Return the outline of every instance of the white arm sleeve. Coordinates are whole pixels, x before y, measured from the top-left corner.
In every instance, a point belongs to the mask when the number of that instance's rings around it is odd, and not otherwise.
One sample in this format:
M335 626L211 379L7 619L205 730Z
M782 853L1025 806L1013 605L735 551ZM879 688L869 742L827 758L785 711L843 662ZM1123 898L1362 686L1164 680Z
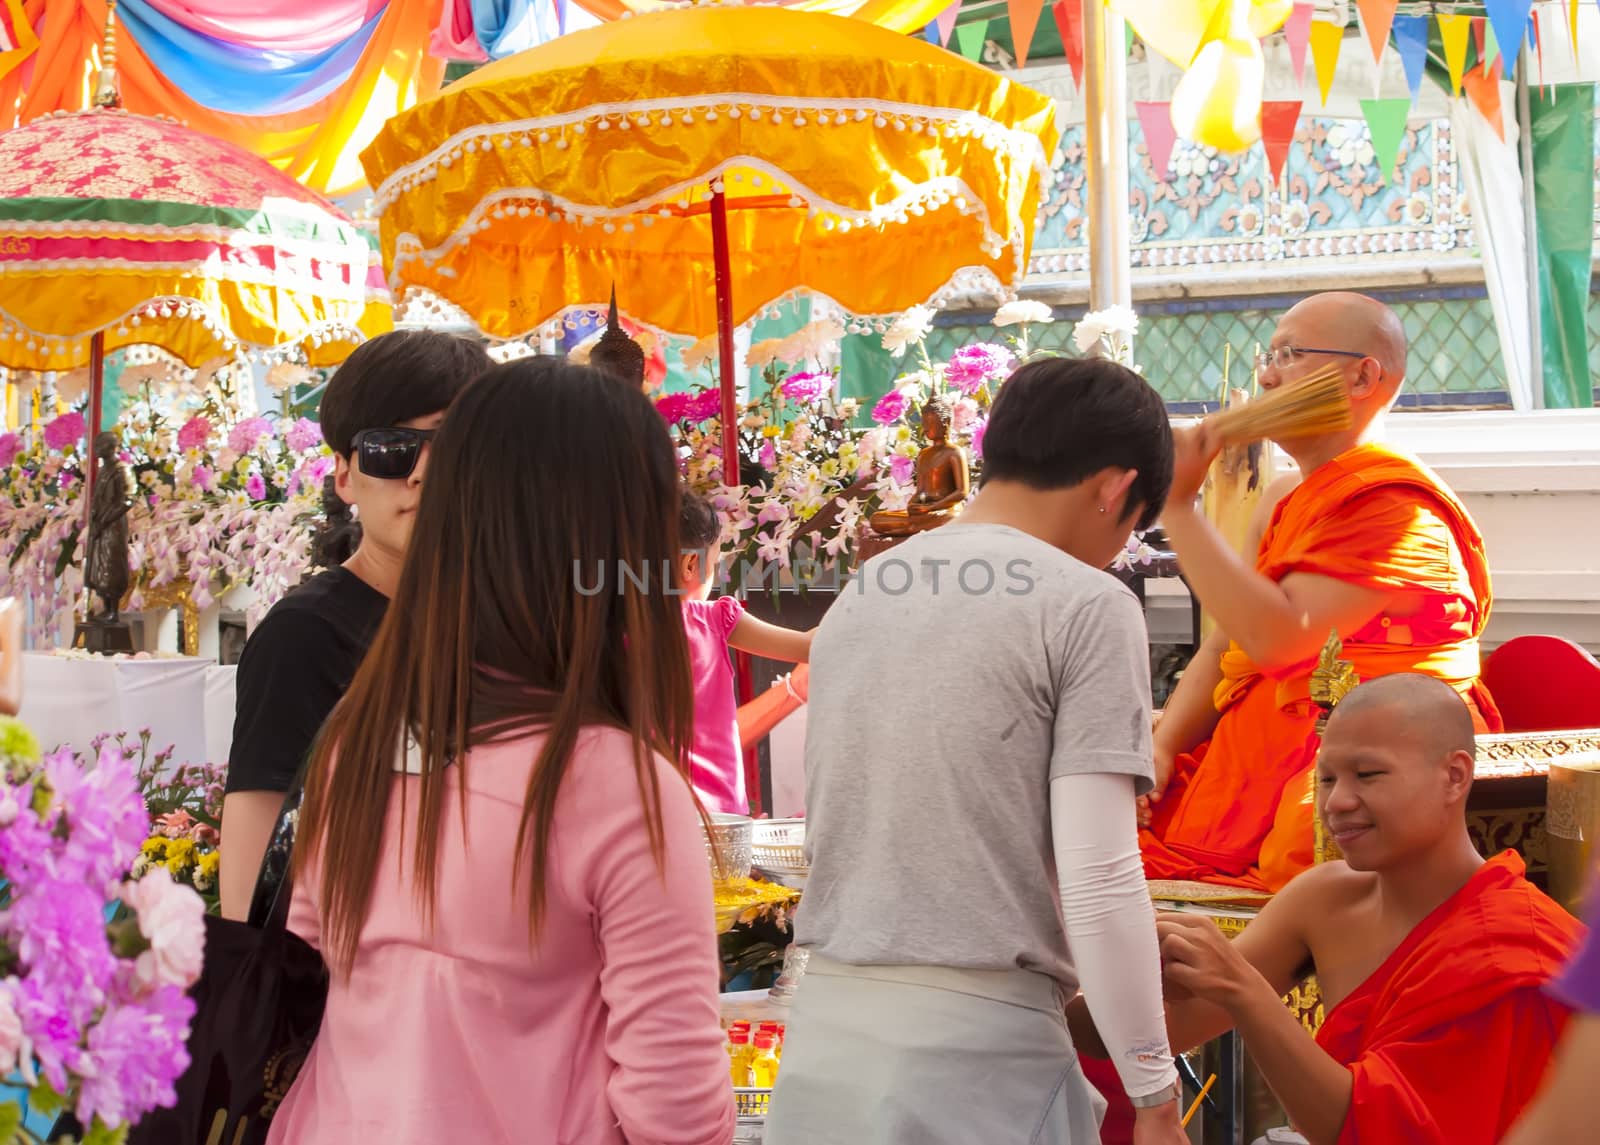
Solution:
M1129 1097L1147 1096L1175 1083L1176 1074L1166 1032L1153 905L1146 887L1137 839L1134 776L1114 773L1063 774L1050 782L1051 824L1061 906L1070 951L1091 1016Z

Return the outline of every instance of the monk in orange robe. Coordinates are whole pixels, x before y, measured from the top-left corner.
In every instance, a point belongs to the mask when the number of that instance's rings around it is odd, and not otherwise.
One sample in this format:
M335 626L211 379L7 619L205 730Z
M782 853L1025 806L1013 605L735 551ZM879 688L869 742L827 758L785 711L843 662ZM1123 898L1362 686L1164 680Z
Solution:
M1175 913L1158 916L1172 1050L1178 1053L1234 1028L1294 1125L1313 1145L1496 1145L1534 1094L1569 1011L1544 990L1581 938L1582 927L1524 878L1521 860L1509 852L1485 863L1468 838L1464 811L1473 776L1475 740L1472 714L1457 692L1435 677L1400 673L1360 685L1334 710L1316 766L1318 811L1345 859L1321 864L1293 880L1232 943L1206 917ZM1281 997L1314 972L1327 1014L1314 1039ZM1080 1053L1104 1056L1081 996L1069 1006L1068 1017Z
M1266 497L1251 536L1260 542L1252 568L1195 508L1196 496L1221 443L1206 425L1178 433L1175 475L1163 522L1189 584L1218 627L1192 659L1164 713L1155 735L1157 786L1142 814L1141 844L1148 877L1224 883L1273 892L1311 864L1313 843L1309 783L1317 710L1309 698L1310 673L1331 629L1337 629L1360 678L1414 671L1446 680L1470 704L1480 730L1499 730L1499 715L1479 681L1479 637L1488 619L1492 589L1482 539L1465 507L1422 463L1380 443L1382 420L1403 384L1407 343L1399 319L1385 305L1362 295L1335 293L1312 296L1283 315L1263 362L1259 382L1265 391L1293 385L1331 364L1343 370L1354 421L1348 430L1281 439L1303 478L1281 499Z

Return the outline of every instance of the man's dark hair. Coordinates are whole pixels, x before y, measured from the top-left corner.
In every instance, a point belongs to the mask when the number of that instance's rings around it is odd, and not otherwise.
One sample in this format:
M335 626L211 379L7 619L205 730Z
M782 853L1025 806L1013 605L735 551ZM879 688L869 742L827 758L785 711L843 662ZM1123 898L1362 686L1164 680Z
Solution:
M684 487L681 491L680 510L680 541L686 549L705 550L717 542L721 532L720 521L715 507L705 498Z
M325 441L335 454L349 458L355 435L365 429L389 427L447 409L460 391L492 365L483 344L461 337L426 329L387 332L360 345L330 378L320 404L319 418Z
M1073 487L1109 466L1137 470L1124 517L1144 506L1138 528L1148 528L1160 516L1173 475L1173 440L1167 411L1160 396L1140 375L1106 359L1049 358L1032 362L1018 369L1000 389L989 418L983 442L983 481L1008 480L1042 491Z

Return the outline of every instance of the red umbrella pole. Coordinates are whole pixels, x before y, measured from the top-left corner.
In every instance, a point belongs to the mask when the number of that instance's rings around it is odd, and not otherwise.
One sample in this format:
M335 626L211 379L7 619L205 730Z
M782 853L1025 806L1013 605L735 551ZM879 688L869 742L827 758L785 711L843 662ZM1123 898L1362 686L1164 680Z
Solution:
M92 502L92 496L97 470L97 458L95 452L95 440L100 431L102 420L104 371L104 344L103 333L97 332L91 337L89 368L89 415L87 429L87 455L85 463L85 482L83 492L85 535L89 524Z
M724 196L714 183L710 209L721 378L722 476L725 486L739 485L738 442L738 419L731 289L731 269L727 222L727 210Z

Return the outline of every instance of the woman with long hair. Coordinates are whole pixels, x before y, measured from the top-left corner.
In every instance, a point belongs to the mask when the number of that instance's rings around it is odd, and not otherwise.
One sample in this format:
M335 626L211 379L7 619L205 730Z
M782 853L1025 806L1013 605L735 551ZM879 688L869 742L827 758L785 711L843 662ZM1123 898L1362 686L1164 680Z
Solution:
M332 976L325 1018L310 1056L272 1124L271 1143L595 1142L727 1143L735 1120L717 1012L718 970L709 874L696 804L677 765L691 739L693 696L679 598L670 591L679 513L675 457L665 426L643 394L596 371L534 358L493 368L456 401L436 436L409 557L377 640L315 749L300 825L290 926L323 952ZM606 591L576 591L600 570Z

